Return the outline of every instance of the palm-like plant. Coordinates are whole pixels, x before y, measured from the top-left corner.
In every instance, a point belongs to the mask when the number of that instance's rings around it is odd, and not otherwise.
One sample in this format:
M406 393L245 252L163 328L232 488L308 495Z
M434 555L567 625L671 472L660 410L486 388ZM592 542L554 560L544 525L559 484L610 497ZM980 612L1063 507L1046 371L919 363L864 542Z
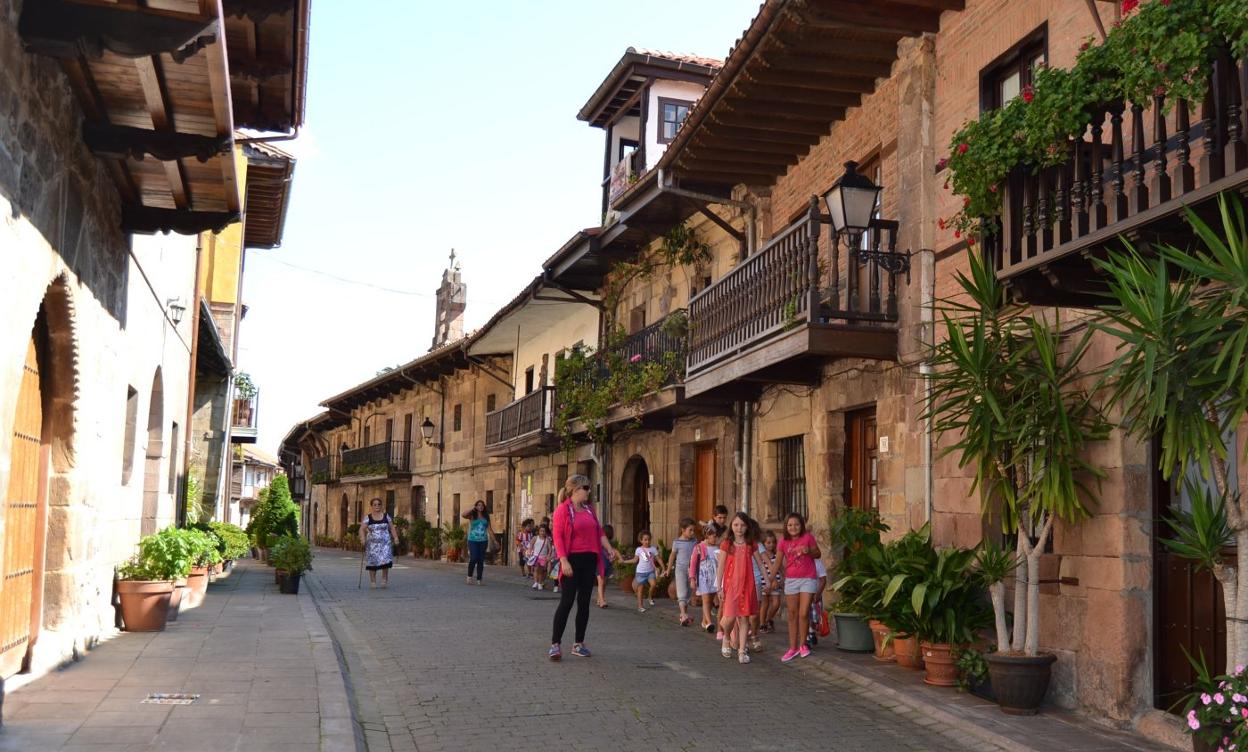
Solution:
M956 275L966 300L946 302L942 315L941 338L932 351L931 389L925 412L937 434L954 438L941 455L956 454L960 466L975 468L972 492L980 491L985 516L1000 518L1003 532L1017 536L1016 580L1012 650L1035 657L1039 646L1039 561L1057 519L1072 523L1088 516L1087 502L1095 496L1085 481L1103 474L1082 457L1087 443L1106 437L1109 425L1081 381L1087 374L1080 368L1092 334L1086 330L1076 337L1068 337L1056 326L1011 304L987 261L971 254L968 273ZM1003 598L994 599L999 646L1006 644Z
M1196 471L1212 489L1187 485L1193 504L1191 513L1180 513L1167 521L1177 535L1169 547L1210 569L1222 586L1227 619L1227 666L1248 663L1248 579L1241 576L1248 564L1248 501L1234 491L1228 460L1228 440L1248 410L1248 225L1240 199L1224 195L1219 198L1221 229L1215 229L1188 209L1186 217L1199 242L1191 250L1168 246L1155 247L1152 256L1141 255L1130 243L1098 264L1109 280L1112 302L1103 309L1107 320L1100 326L1121 341L1119 353L1107 374L1114 401L1121 404L1126 429L1136 437L1160 439L1159 468L1165 478L1185 478ZM1221 543L1233 536L1239 549L1235 566L1222 563Z

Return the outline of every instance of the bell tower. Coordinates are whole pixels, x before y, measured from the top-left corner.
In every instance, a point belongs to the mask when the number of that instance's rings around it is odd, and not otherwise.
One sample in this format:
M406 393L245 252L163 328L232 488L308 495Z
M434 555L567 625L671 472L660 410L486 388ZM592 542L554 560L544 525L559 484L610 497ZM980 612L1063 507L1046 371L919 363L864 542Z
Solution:
M436 293L436 308L435 331L431 350L464 337L463 316L466 306L466 285L462 282L460 265L452 248L449 264L442 276L441 284Z

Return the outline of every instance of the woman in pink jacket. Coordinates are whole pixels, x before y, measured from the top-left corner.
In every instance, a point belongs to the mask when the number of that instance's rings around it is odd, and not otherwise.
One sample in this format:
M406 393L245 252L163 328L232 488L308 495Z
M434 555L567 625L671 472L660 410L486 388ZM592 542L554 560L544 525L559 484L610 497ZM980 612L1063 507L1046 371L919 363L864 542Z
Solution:
M575 640L571 653L579 657L589 657L592 653L583 645L588 622L590 597L596 585L596 579L604 570L603 554L614 560L619 556L605 536L589 501L590 483L586 476L577 474L568 478L560 494L561 502L554 512L552 525L555 551L560 563L560 602L554 616L551 646L548 655L551 661L561 660L561 642L574 599L577 607L575 623Z

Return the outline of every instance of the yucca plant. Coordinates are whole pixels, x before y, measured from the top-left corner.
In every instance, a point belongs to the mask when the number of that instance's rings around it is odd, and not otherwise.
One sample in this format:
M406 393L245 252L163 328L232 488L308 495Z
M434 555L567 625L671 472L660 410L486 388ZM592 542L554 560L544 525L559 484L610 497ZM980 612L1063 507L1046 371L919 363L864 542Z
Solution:
M1166 521L1177 535L1168 546L1211 570L1222 587L1227 623L1227 667L1248 664L1248 579L1242 576L1248 564L1248 501L1235 492L1228 455L1239 425L1248 410L1248 225L1240 199L1223 193L1218 202L1220 225L1217 229L1188 209L1185 216L1197 239L1192 249L1156 245L1145 257L1129 242L1097 263L1109 280L1111 302L1103 308L1105 319L1100 328L1121 340L1118 355L1105 374L1115 402L1121 406L1125 430L1145 441L1157 437L1160 442L1159 470L1165 478L1199 478L1203 483L1185 483L1193 505L1190 513L1179 513ZM1222 562L1219 543L1232 536L1239 550L1234 566Z

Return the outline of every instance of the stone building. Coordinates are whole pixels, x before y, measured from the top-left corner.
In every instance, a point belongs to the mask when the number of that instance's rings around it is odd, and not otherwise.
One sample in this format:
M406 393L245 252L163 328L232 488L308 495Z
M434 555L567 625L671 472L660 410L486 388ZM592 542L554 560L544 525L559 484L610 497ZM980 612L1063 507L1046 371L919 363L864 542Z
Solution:
M274 477L282 471L279 459L250 445L238 445L232 450L230 498L222 516L223 520L246 528L253 507L260 497L260 493L269 487Z
M197 399L209 372L228 383L233 362L222 341L236 336L213 322L199 269L214 254L206 248L224 233L238 232L238 254L266 225L243 225L243 212L281 216L284 193L261 195L262 180L247 185L248 160L235 138L235 128L292 130L302 119L307 4L299 1L252 18L253 2L231 3L236 15L221 19L214 10L172 14L140 6L129 8L18 0L0 5L0 238L8 265L0 293L0 488L7 489L0 527L5 566L0 608L0 679L82 656L118 623L112 604L114 568L131 555L140 535L179 520L185 513L185 482L198 446ZM224 49L260 26L289 40L285 64L263 78L232 77ZM228 409L210 423L225 442L229 432ZM172 117L185 108L208 113L202 118ZM246 52L231 49L230 59L246 64ZM266 91L258 98L243 95L257 87Z

